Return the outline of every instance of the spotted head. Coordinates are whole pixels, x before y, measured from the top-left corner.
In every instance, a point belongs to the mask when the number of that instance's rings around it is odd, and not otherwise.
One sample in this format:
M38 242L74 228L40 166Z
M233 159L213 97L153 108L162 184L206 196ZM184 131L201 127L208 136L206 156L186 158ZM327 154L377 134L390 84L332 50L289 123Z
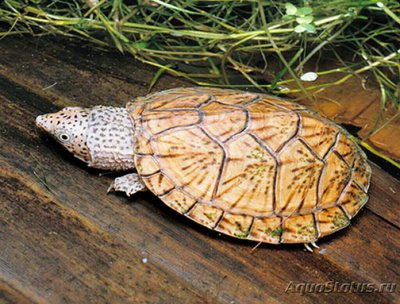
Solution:
M83 161L88 162L90 161L90 156L86 141L87 135L89 116L90 110L86 108L76 107L68 107L56 113L51 113L39 116L36 119L36 124L38 127L52 135L57 141L76 157Z
M122 170L134 168L133 161L134 127L133 122L125 108L99 106L91 108L71 107L65 108L58 112L41 115L36 118L36 125L56 139L59 143L76 157L85 162L92 167L111 170Z

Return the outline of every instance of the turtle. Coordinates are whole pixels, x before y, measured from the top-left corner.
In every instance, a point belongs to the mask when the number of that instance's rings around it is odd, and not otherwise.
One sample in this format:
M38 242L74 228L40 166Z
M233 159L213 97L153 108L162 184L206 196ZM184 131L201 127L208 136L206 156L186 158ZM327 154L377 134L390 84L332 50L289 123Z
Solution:
M58 112L41 115L36 118L36 125L51 135L76 157L91 167L109 170L125 171L125 175L116 178L107 191L123 191L129 196L140 191L149 190L173 210L210 229L232 237L271 244L302 243L311 251L317 240L348 226L351 220L367 202L371 171L366 155L344 128L302 105L283 98L265 94L238 90L207 87L182 87L163 91L134 99L124 107L96 106L91 108L67 107Z

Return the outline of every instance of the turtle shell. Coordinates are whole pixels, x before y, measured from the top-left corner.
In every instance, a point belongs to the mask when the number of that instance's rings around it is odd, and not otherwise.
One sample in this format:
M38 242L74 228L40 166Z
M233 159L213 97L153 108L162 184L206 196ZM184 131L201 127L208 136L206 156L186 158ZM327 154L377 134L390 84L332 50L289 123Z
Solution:
M371 172L364 153L341 127L298 104L267 95L240 91L211 88L178 88L147 96L127 106L135 123L135 165L146 186L172 209L209 228L234 237L270 243L309 243L345 227L366 202Z

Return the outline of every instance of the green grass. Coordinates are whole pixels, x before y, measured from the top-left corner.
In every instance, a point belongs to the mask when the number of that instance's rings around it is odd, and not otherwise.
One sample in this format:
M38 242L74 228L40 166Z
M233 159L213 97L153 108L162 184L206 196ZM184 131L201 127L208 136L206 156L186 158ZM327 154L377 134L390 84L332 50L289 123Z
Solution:
M115 48L159 69L151 85L165 72L187 79L198 85L226 87L252 87L276 93L283 93L284 85L292 82L296 84L287 93L301 91L309 96L308 91L342 83L350 78L368 71L374 76L382 94L382 107L390 100L398 107L400 103L400 88L399 84L400 64L400 4L396 1L351 1L345 0L323 1L295 1L287 2L264 0L207 0L203 1L183 0L141 0L137 1L115 0L89 0L85 1L71 0L4 0L0 6L0 22L4 24L1 36L20 34L41 35L60 35L83 40L93 45L104 48ZM336 69L315 71L321 75L341 72L341 77L336 82L304 87L300 78L307 62L316 61L325 54L333 55L342 66Z

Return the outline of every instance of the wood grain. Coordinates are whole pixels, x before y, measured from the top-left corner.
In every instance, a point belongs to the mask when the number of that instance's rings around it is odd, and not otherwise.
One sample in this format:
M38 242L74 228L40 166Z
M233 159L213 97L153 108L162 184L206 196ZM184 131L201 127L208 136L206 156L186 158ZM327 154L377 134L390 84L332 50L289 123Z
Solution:
M399 200L400 182L374 165L370 201L348 228L318 242L326 253L308 253L300 246L283 246L263 245L252 251L256 244L234 240L204 229L171 210L151 193L141 193L131 198L116 194L106 195L106 189L116 175L99 176L97 171L88 168L64 151L51 139L37 131L33 122L36 116L65 106L102 104L109 105L122 105L136 96L144 95L153 72L130 58L113 53L104 53L88 50L65 41L14 37L0 40L0 166L1 170L0 207L0 302L7 303L295 303L394 303L400 301L399 293L345 293L325 294L309 293L302 295L284 292L290 282L343 282L400 283L400 262ZM161 79L156 90L185 85L182 81L166 76Z

